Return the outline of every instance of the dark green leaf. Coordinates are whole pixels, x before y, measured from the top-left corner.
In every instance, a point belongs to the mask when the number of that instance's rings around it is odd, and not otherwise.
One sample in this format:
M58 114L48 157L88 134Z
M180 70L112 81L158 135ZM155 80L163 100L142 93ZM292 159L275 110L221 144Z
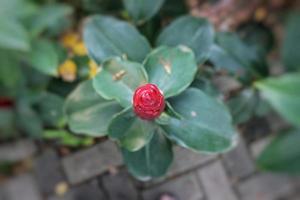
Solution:
M296 70L300 69L300 39L299 41L300 35L300 25L299 27L300 21L300 13L294 13L289 16L286 27L284 40L282 54L283 61L286 67L291 70Z
M43 40L39 39L39 40L34 41L32 45L32 50L29 55L28 57L28 61L32 66L33 67L43 73L48 75L57 76L58 73L59 57L56 51L55 47L51 42L47 40Z
M175 111L178 112L181 118L172 117L165 115L160 123L162 127L170 138L182 146L196 151L203 152L216 153L225 151L231 148L236 144L237 136L235 131L232 126L231 117L228 111L224 105L204 93L200 90L193 88L189 88L180 95L170 99L170 102Z
M0 108L0 139L5 139L10 138L16 135L17 132L16 129L15 119L16 117L13 109L5 108Z
M152 121L143 120L135 116L135 115L132 111L132 109L127 109L120 113L115 116L114 117L111 122L109 126L108 131L110 137L117 140L121 147L125 148L129 151L136 151L140 149L146 145L151 139L155 131L155 126Z
M12 52L1 50L0 53L0 83L2 84L6 87L10 89L15 89L20 82L21 77L22 75L20 63L20 59L18 55Z
M256 107L258 104L258 97L253 90L246 90L244 91L243 91L233 98L232 98L227 102L227 106L228 106L231 112L233 119L234 124L238 124L243 123L247 121L252 117L254 116Z
M10 19L4 18L0 18L0 48L3 49L18 50L23 51L27 51L30 49L29 38L27 32L23 26L22 24L21 24L17 21Z
M118 104L117 102L104 100L101 96L98 95L92 86L92 81L87 81L82 83L70 94L65 103L65 112L70 129L75 133L80 134L84 134L99 137L107 134L108 125L114 114L120 112L122 108Z
M209 51L213 43L214 37L214 31L212 26L206 19L189 16L184 16L177 19L164 29L158 38L156 43L159 47L159 45L175 46L182 45L186 45L194 51L198 63L201 64L207 59L209 55Z
M257 82L256 85L262 93L264 98L288 121L296 126L300 126L300 88L299 90L300 82L300 73L296 73L292 74L287 74L280 77L274 78L270 78Z
M45 6L41 8L38 12L32 19L30 28L33 35L35 35L39 34L47 29L55 26L63 21L73 13L72 7L71 7L65 4L51 4Z
M17 0L0 0L0 18L3 19L17 19L29 16L33 12L36 10L36 6L31 1Z
M39 113L42 119L47 126L58 127L63 127L65 124L65 120L63 112L63 108L64 100L63 98L54 94L47 92L46 92L42 94L41 98L40 98L37 106L38 106Z
M132 62L125 60L120 59L122 58L113 58L115 59L110 59L104 62L102 68L101 72L97 74L93 81L93 85L96 91L103 97L108 100L113 99L117 100L122 106L126 108L132 105L132 97L134 92L136 88L142 85L147 83L147 75L144 69L141 64Z
M148 55L144 63L144 65L149 77L149 82L157 85L163 92L166 98L177 95L187 88L190 85L194 78L197 70L198 69L194 54L188 47L180 46L175 48L165 47L160 47Z
M147 40L137 31L135 27L127 23L111 17L96 15L87 20L84 30L84 41L87 47L90 57L94 59L99 65L105 60L112 57L117 56L126 56L129 60L142 62L145 57L151 49L149 44Z
M210 50L210 55L209 59L210 61L218 71L223 69L227 70L232 73L237 73L241 74L245 73L245 70L240 62L232 57L229 52L222 48L216 44L214 44Z
M144 22L144 21L148 20L156 14L159 10L163 4L165 0L151 0L153 1L145 0L123 0L125 7L127 10L129 14L134 21L139 24Z
M215 55L211 56L210 60L216 64L220 64L220 66L215 66L219 68L232 69L236 69L239 67L242 72L245 71L251 72L254 75L259 77L264 76L268 73L268 70L265 59L260 55L258 53L255 48L251 48L244 43L235 33L223 32L217 33L216 41L217 45L222 48L224 52L219 55L215 56ZM221 63L225 62L224 63L229 66L225 66ZM227 55L231 57L226 59L225 59Z
M256 50L259 54L264 55L266 55L272 48L274 44L274 36L272 31L271 28L261 23L253 22L249 22L239 27L237 31L243 41L252 48Z
M282 172L294 174L300 174L300 150L299 146L300 142L300 130L293 130L291 131L282 133L276 136L266 148L262 152L257 160L258 165L260 169L277 172Z
M143 148L135 152L131 152L124 149L122 151L125 163L127 167L131 174L138 178L142 180L147 180L154 177L158 177L164 175L167 171L173 159L172 144L168 139L163 136L163 130L157 128L156 132L150 142Z
M27 101L28 100L19 99L16 106L17 112L17 125L21 132L24 132L29 136L33 137L38 138L42 137L43 128L43 124L41 119L40 119L38 115L32 108Z

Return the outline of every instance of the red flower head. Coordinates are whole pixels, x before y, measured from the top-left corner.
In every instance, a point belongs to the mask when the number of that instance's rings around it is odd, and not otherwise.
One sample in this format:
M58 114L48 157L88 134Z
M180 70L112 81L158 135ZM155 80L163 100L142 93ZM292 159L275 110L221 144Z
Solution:
M147 120L152 120L160 116L160 115L163 111L165 107L165 103L163 94L162 93L156 85L152 84L145 84L145 85L138 87L135 92L133 96L133 108L135 113L141 118Z

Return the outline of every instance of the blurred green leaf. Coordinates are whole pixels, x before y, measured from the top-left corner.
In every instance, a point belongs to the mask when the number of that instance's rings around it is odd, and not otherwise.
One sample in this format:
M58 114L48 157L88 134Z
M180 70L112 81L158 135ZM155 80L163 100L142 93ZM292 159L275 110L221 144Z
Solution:
M258 104L258 97L254 90L245 90L243 91L233 98L232 98L227 102L227 106L228 106L232 115L234 124L238 124L243 123L247 121L252 117L255 115L255 111L256 107Z
M266 170L276 172L288 173L295 174L300 174L300 150L299 146L300 142L300 130L293 130L286 132L284 132L276 136L271 142L263 151L260 155L257 160L257 164L261 170Z
M29 16L36 11L37 7L33 2L26 0L0 0L0 18L3 19L16 19L23 18Z
M146 70L149 77L149 82L157 85L159 89L163 91L165 98L177 95L187 88L190 85L194 78L198 68L196 61L195 56L191 49L184 46L180 46L175 48L165 47L160 47L151 52L147 57L144 62L144 66Z
M69 132L65 130L45 130L43 133L43 138L47 139L51 139L58 140L59 144L71 147L88 146L92 145L93 143L93 139L89 137L80 137L73 135Z
M39 99L39 100L38 104L37 102L38 112L43 121L46 126L57 127L59 128L64 126L65 124L65 120L63 112L63 108L64 100L63 98L57 95L48 92L44 92Z
M126 108L132 105L132 97L134 92L136 88L148 82L147 74L146 74L145 70L141 64L124 60L120 58L116 58L107 60L103 63L101 72L97 74L93 81L93 85L96 91L104 98L108 100L113 99L117 101L125 108Z
M65 103L65 107L64 108L66 117L70 128L72 132L79 134L84 134L97 137L102 136L107 134L107 129L110 122L114 114L118 113L122 109L117 102L113 101L108 101L99 96L96 92L92 86L92 80L81 83L70 95L69 95Z
M140 34L135 27L127 23L111 17L97 15L87 19L84 30L84 41L87 47L90 57L94 59L98 64L100 64L107 59L112 57L119 56L126 56L129 60L134 61L142 62L150 50L150 46L146 38L141 35Z
M155 126L153 122L145 120L143 120L139 118L133 113L132 109L127 109L114 116L109 126L108 131L109 135L112 139L116 139L120 145L122 147L128 150L129 151L136 151L140 149L146 145L151 139L155 131L156 126Z
M52 4L46 5L40 8L37 14L33 16L31 21L30 30L33 35L37 35L48 29L52 27L58 26L60 23L64 22L66 18L67 18L72 14L73 10L69 5L65 4L60 4L56 3L58 4Z
M300 126L300 91L299 87L300 83L300 73L295 73L293 74L286 74L279 77L270 78L257 82L256 83L256 87L262 92L263 96L285 119L291 123L296 126Z
M151 0L153 1L145 0L123 0L124 5L134 22L140 24L148 20L156 14L159 10L163 4L165 0Z
M231 116L225 106L213 98L207 95L200 90L194 88L190 88L177 96L168 100L173 108L181 117L179 118L163 115L161 117L160 122L159 122L169 138L175 141L178 145L200 152L213 153L217 153L225 151L234 147L237 142L237 136L233 126Z
M165 45L175 47L173 46L183 45L187 46L193 50L195 54L198 64L202 64L207 59L209 55L209 51L213 43L214 37L214 31L212 26L206 19L202 18L198 18L190 16L182 16L175 20L162 31L157 40L156 43L157 46L161 45Z
M153 137L149 143L143 148L138 151L132 152L128 151L124 149L122 150L124 161L130 173L136 177L142 180L149 180L150 178L157 177L164 175L167 171L171 164L173 159L172 145L170 141L166 138L165 138L163 134L163 130L157 129Z
M199 89L208 95L216 98L220 96L221 95L217 88L214 86L210 79L210 77L208 77L204 74L202 74L198 77L196 77L192 83L191 87L193 87Z
M39 39L32 42L32 51L29 53L28 58L28 62L36 69L45 74L53 76L57 76L58 74L59 57L54 46L51 42L51 41L44 39Z
M210 60L213 63L218 65L214 67L229 69L233 71L233 69L239 70L238 73L246 71L247 72L251 72L253 75L259 77L268 75L268 67L266 63L265 58L258 54L256 50L249 47L239 38L237 34L233 33L225 32L218 32L216 39L216 44L223 50L217 49L213 49L214 52L211 53ZM212 53L217 53L217 55L213 55Z
M13 109L7 108L0 108L0 139L7 139L16 136L17 132L16 128L15 119L16 117Z
M29 104L26 99L19 99L17 102L16 106L17 118L17 125L21 132L25 132L27 135L35 138L39 138L42 137L43 127L42 121L39 117L38 115Z
M239 27L237 31L243 41L252 48L260 54L262 55L266 55L271 50L274 45L274 36L272 31L271 28L261 23L253 22L249 22Z
M9 89L13 89L12 90L16 89L16 88L20 82L20 81L22 74L21 70L20 61L19 55L13 52L8 51L0 50L0 85L3 85Z
M285 29L285 33L282 52L282 58L285 65L288 70L299 70L300 68L300 39L299 41L300 35L300 25L299 27L300 21L300 13L293 13L289 16Z
M0 18L0 48L3 49L18 50L23 51L27 51L30 49L29 38L28 34L26 30L22 24L15 20L11 19L4 18Z
M216 44L214 44L210 50L210 55L209 59L210 61L218 71L223 69L227 70L232 73L245 74L245 68L243 68L242 64L236 59L235 59L229 54L231 53L227 51L221 47Z

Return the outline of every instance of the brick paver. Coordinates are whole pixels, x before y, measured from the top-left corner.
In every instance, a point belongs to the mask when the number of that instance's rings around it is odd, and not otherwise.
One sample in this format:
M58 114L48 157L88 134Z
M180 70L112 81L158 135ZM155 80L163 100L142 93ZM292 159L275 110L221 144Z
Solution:
M36 182L31 174L25 174L16 177L10 180L0 187L1 188L2 198L4 198L0 200L42 200L42 198L37 186Z
M230 175L231 178L235 181L250 175L251 174L255 171L255 167L251 157L245 144L243 140L241 138L238 145L235 149L234 149L227 153L223 155L223 160L227 170Z
M106 190L110 200L139 200L138 192L134 185L132 180L128 173L124 170L121 171L115 174L107 174L103 176L101 181L104 188Z
M274 200L278 199L283 198L288 195L294 191L294 187L290 178L286 176L272 174L266 173L262 173L264 174L257 174L257 175L250 178L241 183L237 186L241 197L241 200Z
M208 200L237 200L236 196L233 190L230 182L220 161L218 161L209 165L204 168L199 170L199 176L204 188Z
M109 169L109 168L117 166L122 164L122 159L120 154L115 144L108 140L104 142L96 145L92 147L66 157L62 159L64 170L68 179L71 184L77 184L87 180L101 174Z
M34 163L34 173L36 177L37 182L40 189L43 194L48 195L54 192L56 186L60 183L64 181L65 181L65 177L64 177L60 160L58 156L54 150L52 149L47 149L39 156L37 158Z
M181 200L202 200L204 197L202 190L199 184L197 179L197 175L194 173L189 173L185 175L174 179L153 188L144 191L143 194L143 200L156 200L159 195L163 193L168 192L172 194L174 194Z
M26 140L22 140L15 142L1 145L0 148L0 161L5 162L14 162L22 160L27 158L34 154L36 151L36 147L33 141L25 139Z
M34 176L30 173L12 178L0 185L0 200L157 200L158 195L167 192L174 194L181 200L295 200L300 199L300 178L283 176L267 173L259 173L255 167L254 160L269 141L268 137L253 142L247 146L243 141L233 150L223 155L210 155L198 154L180 147L174 147L174 161L168 173L165 177L141 183L130 176L123 165L121 155L115 144L108 140L64 157L57 155L55 149L47 149L40 152L33 160L33 172ZM23 141L13 146L18 148L17 153L0 154L0 159L10 160L26 159L37 152L34 142ZM66 191L57 190L59 183L67 183ZM0 149L8 150L9 146L1 145ZM19 149L24 149L24 153Z

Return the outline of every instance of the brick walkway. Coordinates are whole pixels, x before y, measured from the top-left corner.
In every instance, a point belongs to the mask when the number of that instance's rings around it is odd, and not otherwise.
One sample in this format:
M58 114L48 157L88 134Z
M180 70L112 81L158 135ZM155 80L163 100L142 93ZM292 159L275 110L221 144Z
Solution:
M175 147L175 161L166 177L148 182L139 182L131 177L123 166L121 157L115 145L111 141L106 141L67 156L60 158L53 149L45 149L40 153L33 142L26 140L10 145L0 146L0 160L19 160L34 155L32 170L11 179L2 184L0 190L0 200L156 200L157 196L163 192L170 192L175 194L182 200L288 200L300 199L300 182L298 178L259 172L255 169L253 160L265 145L268 138L251 143L249 147L242 140L236 149L223 155L215 156L200 155L179 147Z

